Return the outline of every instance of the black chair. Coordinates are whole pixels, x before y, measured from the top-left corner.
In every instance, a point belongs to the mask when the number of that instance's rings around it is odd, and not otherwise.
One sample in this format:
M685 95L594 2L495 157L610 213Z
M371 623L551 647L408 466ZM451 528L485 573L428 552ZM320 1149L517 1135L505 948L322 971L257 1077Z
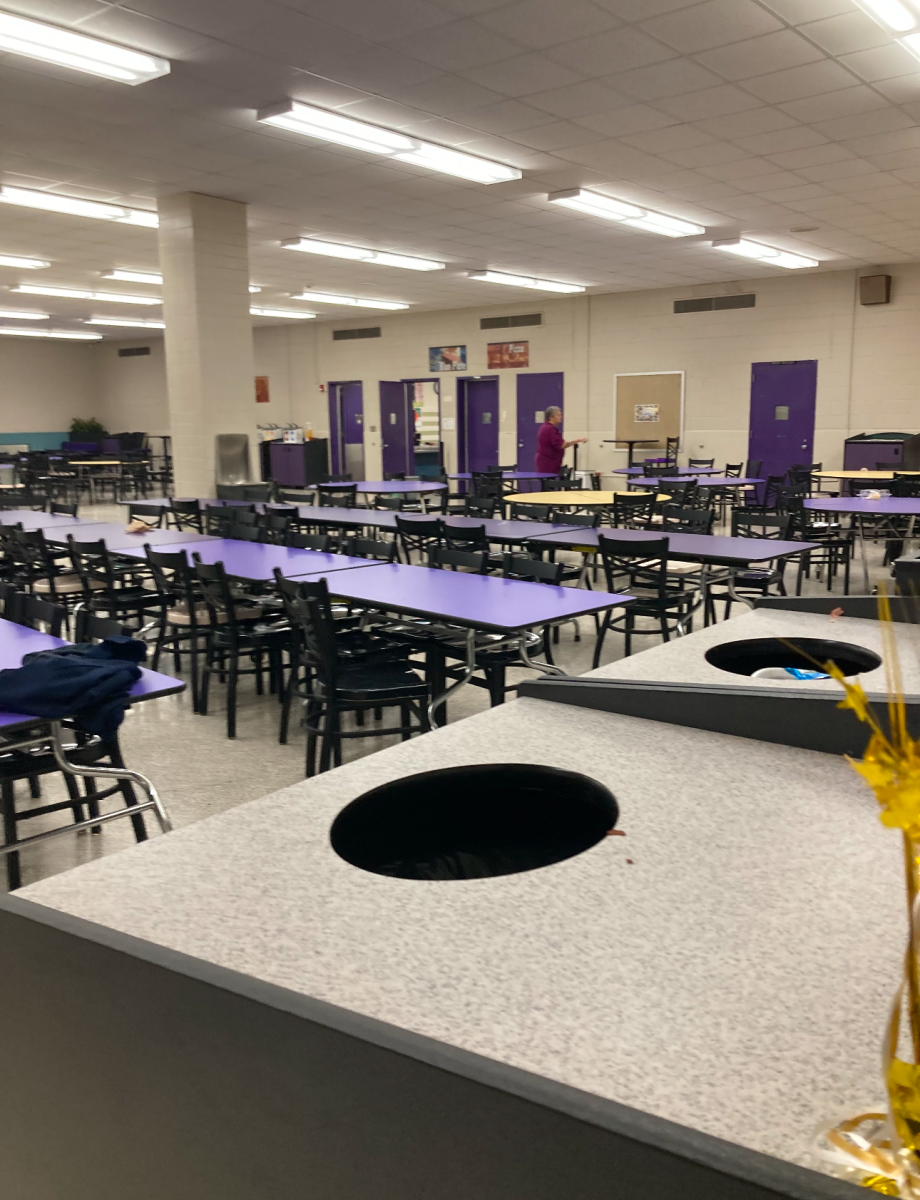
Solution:
M245 523L241 523L231 522L225 535L227 537L234 540L253 542L259 542L263 540L261 528L257 525L252 525Z
M554 508L550 505L534 504L527 502L511 502L507 506L507 520L518 521L524 520L549 523L553 520Z
M488 556L481 551L461 550L441 545L433 545L428 553L428 566L437 569L449 569L455 572L459 571L476 574L485 574L488 566Z
M656 503L656 497L654 493L639 493L635 494L621 493L615 493L614 502L610 512L610 522L614 527L623 528L645 528L651 523Z
M710 509L688 508L673 504L667 504L662 507L661 515L660 532L666 534L678 532L683 533L702 535L707 535L711 534L715 513Z
M357 535L353 535L344 541L342 548L342 553L348 556L370 559L386 563L391 563L397 560L398 542L373 539ZM309 547L318 549L320 547Z
M784 558L775 565L771 563L763 567L745 569L734 572L731 592L727 586L722 590L722 583L728 576L723 576L712 579L708 588L708 604L707 619L715 620L714 600L724 600L724 619L729 618L733 601L732 591L738 597L768 595L775 586L779 595L787 595L784 578L789 559ZM782 541L790 539L790 515L775 515L739 510L732 514L731 536L735 537Z
M465 496L464 501L464 515L486 519L494 519L500 501L493 497L487 497Z
M315 776L317 743L321 741L319 773L342 763L342 745L345 738L377 737L398 734L403 741L430 728L427 715L428 689L424 681L400 658L349 657L338 644L326 579L316 583L287 580L275 569L276 584L291 628L291 667L285 693L285 710L289 710L295 694L303 698L305 705L304 725L307 733L306 776ZM350 712L362 715L394 707L400 709L400 722L398 726L343 729L342 715ZM281 740L287 740L285 723Z
M501 472L491 471L473 471L471 481L472 493L475 497L501 499L504 491L504 481Z
M314 505L316 497L315 491L312 490L302 493L289 492L285 491L279 493L278 499L282 503L290 504L294 506Z
M260 503L270 502L272 498L272 485L268 483L262 484L244 485L242 489L242 498L245 500Z
M68 617L68 610L64 607L25 593L21 596L16 617L16 622L31 629L47 633L55 637L61 637L63 628Z
M202 526L202 515L197 500L180 500L172 499L167 514L167 522L171 521L176 529L185 530L191 530L200 533L204 532Z
M688 461L688 469L711 468L714 466L714 458L705 459L699 458L690 458Z
M417 552L422 559L426 558L431 548L442 543L444 523L439 517L409 518L396 515L397 536L404 562L411 565L413 552Z
M185 551L166 552L155 550L149 545L145 545L146 558L158 592L164 599L151 665L157 671L162 653L165 648L172 652L175 671L180 671L182 666L181 654L187 650L190 657L191 688L193 711L197 713L200 707L199 656L202 650L201 640L207 633L210 617Z
M377 510L396 511L400 511L403 507L403 497L399 496L390 496L378 494L374 497L373 508Z
M752 478L760 477L763 465L763 460L747 460L744 471L745 477Z
M352 508L356 506L357 483L326 483L318 484L316 489L319 505L324 506Z
M128 506L128 521L141 520L150 527L161 528L166 511L164 506L132 502Z
M270 691L277 692L280 701L283 691L282 651L288 640L288 630L282 626L263 628L257 623L262 611L241 610L239 598L233 594L223 563L208 565L200 562L197 555L193 555L195 562L194 570L208 616L206 649L200 693L200 713L207 716L211 676L215 674L227 681L227 737L235 739L238 683L240 675L255 675L257 695L263 694L263 654L268 658ZM253 667L240 667L240 659L252 660Z
M692 608L693 592L670 586L668 580L668 561L669 539L665 537L651 537L638 541L600 533L598 540L598 549L605 575L608 593L625 592L637 598L622 609L609 609L602 620L593 660L594 669L599 666L604 640L609 629L624 633L624 655L631 655L633 636L659 633L664 641L670 640L671 631L680 631L688 620ZM658 629L637 629L635 623L637 617L647 617L658 621Z
M229 530L234 523L239 523L240 514L245 514L252 518L252 522L254 526L255 505L225 505L213 506L209 505L205 507L204 520L204 533L223 538L230 536Z
M322 552L329 552L332 538L327 534L310 534L295 532L289 526L284 535L283 544L288 547L312 550Z
M133 631L119 622L110 618L101 617L84 608L78 610L75 615L74 626L74 642L80 644L105 640L106 638L118 636L132 636Z
M257 524L260 541L266 544L283 545L287 544L286 539L291 531L292 520L290 516L273 512L258 515Z
M149 576L147 567L134 560L113 562L103 539L87 542L78 542L69 534L67 540L72 565L82 584L82 603L94 613L108 613L115 620L133 619L142 626L145 617L161 610L170 598L143 587L143 580Z
M796 595L800 595L803 579L810 576L813 566L819 578L822 570L826 572L827 590L832 591L835 577L842 565L844 573L844 594L849 594L850 568L855 551L856 531L854 527L843 529L833 514L804 508L804 494L791 488L779 490L777 501L777 513L790 516L790 532L793 539L817 543L817 549L804 552L800 557L796 585Z
M17 528L12 531L10 549L15 562L13 577L16 582L38 596L71 609L84 600L84 584L77 572L58 561L63 556L61 551L52 548L48 543L42 530L24 530ZM98 591L102 584L95 584Z
M50 514L70 516L76 518L78 514L78 504L63 504L52 502L48 504L47 510Z
M743 462L739 463L727 463L724 469L724 476L732 478L737 478L741 477L744 466Z
M920 559L902 559L895 560L894 566L895 584L898 593L903 596L911 597L920 605Z

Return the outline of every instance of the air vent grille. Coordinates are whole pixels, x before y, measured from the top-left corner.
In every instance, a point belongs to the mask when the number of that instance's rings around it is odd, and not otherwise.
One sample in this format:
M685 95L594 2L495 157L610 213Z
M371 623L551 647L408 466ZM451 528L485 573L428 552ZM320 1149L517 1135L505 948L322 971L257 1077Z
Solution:
M146 356L151 354L151 348L148 346L140 346L136 347L118 348L118 357L125 357Z
M366 327L364 328L353 328L349 329L333 330L332 335L333 340L337 341L342 340L352 340L381 337L381 327Z
M733 309L752 308L756 305L756 294L742 294L678 300L673 303L673 310L675 314L683 313Z
M542 313L537 313L497 317L480 318L480 330L486 330L527 326L542 326Z

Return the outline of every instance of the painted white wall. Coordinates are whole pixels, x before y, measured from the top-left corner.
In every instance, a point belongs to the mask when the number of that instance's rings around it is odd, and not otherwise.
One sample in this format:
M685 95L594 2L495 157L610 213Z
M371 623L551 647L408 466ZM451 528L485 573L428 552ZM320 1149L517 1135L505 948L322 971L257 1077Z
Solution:
M0 433L67 431L74 417L105 419L103 400L96 385L96 345L5 337L0 339Z
M101 401L99 417L111 432L144 431L151 434L169 433L164 342L162 338L134 340L105 341L94 347L96 382ZM148 346L150 355L119 357L119 349Z

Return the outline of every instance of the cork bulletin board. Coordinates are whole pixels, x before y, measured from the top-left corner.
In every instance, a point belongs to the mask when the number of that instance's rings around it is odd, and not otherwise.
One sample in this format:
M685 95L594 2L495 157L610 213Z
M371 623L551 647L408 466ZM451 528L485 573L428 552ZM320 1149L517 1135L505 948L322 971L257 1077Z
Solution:
M616 440L642 439L654 440L656 445L664 447L667 438L681 436L684 380L684 372L620 374L614 377L614 427Z

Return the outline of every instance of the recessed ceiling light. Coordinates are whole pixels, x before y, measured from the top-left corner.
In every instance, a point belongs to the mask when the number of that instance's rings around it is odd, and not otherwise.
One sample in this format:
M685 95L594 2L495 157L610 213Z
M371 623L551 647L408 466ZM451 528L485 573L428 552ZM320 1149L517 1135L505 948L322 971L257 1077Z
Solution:
M38 311L14 310L0 309L0 318L6 319L27 320L45 320L49 319L49 314L44 312Z
M293 299L314 302L355 307L373 308L391 311L403 310L409 307L407 303L378 300L317 292L311 290L299 295L292 296Z
M297 238L281 242L283 248L309 253L419 271L431 271L444 269L446 263L416 257L368 249L310 238Z
M317 314L305 311L258 307L250 306L250 314L259 316L292 319L314 319Z
M0 335L68 340L94 341L101 340L101 334L69 330L53 330L0 327Z
M904 32L915 28L917 24L917 17L899 0L855 0L858 5L885 26L897 32Z
M20 284L10 290L18 293L36 295L47 295L70 299L92 299L101 301L125 303L140 305L159 305L161 301L160 297L141 296L116 293L90 291L51 286Z
M166 328L163 321L96 316L84 321L86 325L95 325L160 329Z
M163 277L158 273L118 269L103 274L102 278L128 282L135 282L157 286L163 285Z
M103 202L89 201L56 193L17 188L4 185L0 189L0 201L17 205L66 214L153 228L158 227L158 215L153 211L133 209Z
M170 64L168 60L59 27L5 13L0 13L0 49L13 53L67 67L131 85L136 85L170 73Z
M589 215L623 223L642 230L670 237L683 237L705 233L705 227L698 224L583 189L571 189L546 196L549 202Z
M257 112L257 119L261 122L311 137L371 153L384 155L396 160L413 163L433 170L487 184L522 178L522 172L510 166L423 141L413 137L296 101L286 101Z
M24 257L14 255L0 254L0 266L3 266L22 269L40 269L50 267L50 261L41 259Z
M250 294L260 293L263 289L261 287L256 285L250 284L248 290Z
M482 272L469 272L469 278L478 281L560 293L580 293L586 290L584 286L534 278L487 270Z
M814 259L742 238L737 240L713 241L712 246L717 249L762 262L766 265L782 267L788 269L798 269L814 267L820 265L819 260Z

